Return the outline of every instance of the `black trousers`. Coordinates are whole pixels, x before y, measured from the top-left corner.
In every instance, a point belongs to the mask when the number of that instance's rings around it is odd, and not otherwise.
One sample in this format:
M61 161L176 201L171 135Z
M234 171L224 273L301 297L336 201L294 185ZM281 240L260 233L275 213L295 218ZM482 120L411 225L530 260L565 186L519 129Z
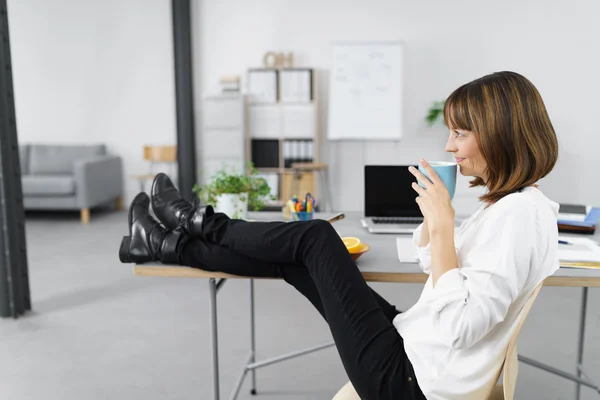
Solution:
M223 214L218 213L205 220L203 230L204 238L189 241L180 251L181 264L193 267L252 277L280 277L293 286L312 303L328 323L341 359L349 378L362 399L374 400L421 399L425 398L418 386L412 366L405 353L402 339L391 322L399 312L368 286L339 236L330 223L322 220L302 222L249 222L230 219Z

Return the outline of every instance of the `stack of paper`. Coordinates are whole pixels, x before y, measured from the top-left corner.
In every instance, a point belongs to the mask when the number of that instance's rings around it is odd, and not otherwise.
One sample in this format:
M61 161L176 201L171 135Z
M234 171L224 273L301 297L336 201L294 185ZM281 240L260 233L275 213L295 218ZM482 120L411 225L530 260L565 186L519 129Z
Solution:
M575 237L559 236L558 240L569 244L558 244L558 255L561 267L594 268L600 268L600 246L595 242L587 238ZM396 237L398 261L403 262L418 262L417 250L412 241L412 236Z
M412 241L412 235L404 237L396 237L397 246L397 250L398 258L400 262L418 262L418 257L417 250Z
M587 238L571 237L559 236L559 242L566 242L569 244L559 244L558 253L561 266L579 267L600 268L600 246L595 242Z

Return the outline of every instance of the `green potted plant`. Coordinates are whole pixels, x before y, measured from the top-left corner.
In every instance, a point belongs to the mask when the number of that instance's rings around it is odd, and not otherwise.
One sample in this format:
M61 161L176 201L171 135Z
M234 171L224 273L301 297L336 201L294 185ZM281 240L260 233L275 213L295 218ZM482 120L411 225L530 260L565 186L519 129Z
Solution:
M443 117L444 101L435 101L430 107L428 111L427 115L425 119L429 126L433 126L440 118L443 119Z
M246 174L229 171L225 166L213 176L207 184L201 186L197 184L193 186L193 192L197 194L203 202L214 206L217 212L222 212L226 214L231 218L240 219L247 219L247 210L258 211L263 208L267 200L275 200L275 197L270 194L271 189L266 180L258 175L258 171L254 168L253 163L248 163Z

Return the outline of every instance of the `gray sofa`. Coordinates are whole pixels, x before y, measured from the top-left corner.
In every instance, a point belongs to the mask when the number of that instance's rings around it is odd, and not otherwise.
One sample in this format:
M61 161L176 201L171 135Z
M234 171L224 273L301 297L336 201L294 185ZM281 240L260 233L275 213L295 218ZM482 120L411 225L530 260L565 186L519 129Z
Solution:
M80 210L82 223L89 223L90 214L90 208L111 202L115 202L117 209L122 208L123 181L122 161L119 157L107 154L105 146L101 144L93 145L63 145L25 144L19 146L24 208L28 210L43 209Z

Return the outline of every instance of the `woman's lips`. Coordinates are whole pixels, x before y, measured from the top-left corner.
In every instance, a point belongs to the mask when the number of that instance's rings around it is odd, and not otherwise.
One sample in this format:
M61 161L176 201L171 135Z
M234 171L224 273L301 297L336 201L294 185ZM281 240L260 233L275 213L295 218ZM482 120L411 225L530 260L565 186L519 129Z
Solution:
M460 163L466 159L464 158L455 158L456 162L459 163Z

